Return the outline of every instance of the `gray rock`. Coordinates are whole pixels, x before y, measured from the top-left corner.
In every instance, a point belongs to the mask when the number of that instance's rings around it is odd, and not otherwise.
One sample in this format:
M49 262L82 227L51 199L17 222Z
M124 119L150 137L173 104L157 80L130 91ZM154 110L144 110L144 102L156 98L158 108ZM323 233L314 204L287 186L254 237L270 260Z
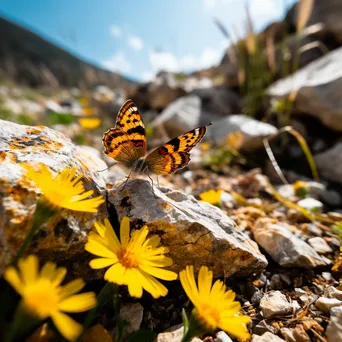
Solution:
M180 98L169 104L155 120L151 124L151 126L156 127L162 125L170 136L177 136L200 125L207 125L210 121L215 121L220 117L213 115L210 113L208 114L202 113L202 103L200 97L196 95L189 95Z
M330 312L330 317L328 325L325 333L328 340L328 342L333 342L342 341L342 306L338 306L340 307L333 307Z
M219 331L216 335L216 339L215 337L214 342L233 342L231 338L223 331Z
M312 268L326 265L325 260L308 244L299 237L293 234L285 224L276 224L266 218L259 218L253 226L253 231L254 237L258 244L277 262L282 266L287 267L295 267Z
M342 102L340 94L340 90L342 86L342 70L340 61L342 57L342 49L341 47L312 62L292 75L278 81L271 85L267 91L268 95L274 98L287 97L291 92L296 91L296 98L293 109L294 112L307 114L315 117L328 127L334 130L342 131Z
M260 307L265 318L270 318L276 316L282 316L287 315L292 313L293 309L293 308L292 304L288 302L286 296L279 291L271 291L263 296L260 302Z
M326 241L321 237L313 237L308 240L308 243L314 248L317 253L321 254L325 254L330 253L333 251Z
M211 126L208 130L206 135L206 139L218 142L219 143L225 143L228 133L241 132L243 136L243 140L242 144L241 149L251 151L263 147L263 139L268 136L277 133L277 128L267 123L263 123L245 115L240 114L238 115L232 115L215 121L213 126Z
M174 261L173 270L180 271L190 264L194 265L196 270L203 265L209 265L216 276L233 276L244 276L262 272L267 264L265 257L260 253L257 244L235 226L233 221L220 209L207 203L198 201L192 196L166 188L154 188L154 195L149 181L135 179L129 181L124 190L120 188L109 190L108 199L114 206L119 221L126 215L135 219L142 223L146 223L150 231L158 234L161 238L162 244L170 248L170 256Z
M259 336L254 334L252 337L251 342L284 342L286 341L276 335L270 332L265 332L263 335Z
M155 340L155 342L177 342L181 341L184 332L184 328L182 324L179 324L168 329L164 332L159 334ZM201 342L202 340L197 337L191 339L191 342Z
M335 307L342 306L342 301L338 299L334 298L319 297L315 303L315 305L318 309L327 314L329 314L329 313L333 307Z
M84 174L83 180L86 190L94 190L94 196L103 192L105 183L103 176L97 172L99 167L106 167L103 161L84 149L74 145L70 139L62 134L46 127L33 127L20 125L10 122L0 120L0 189L0 213L1 217L0 224L0 273L9 264L28 232L39 190L24 177L24 170L18 163L23 162L42 163L50 167L53 172L60 172L63 168L75 166L78 174ZM84 244L95 220L103 219L106 212L104 204L98 214L86 213L63 210L48 224L44 225L34 239L28 251L37 254L42 257L48 257L51 262L57 260L61 263L68 263L68 270L75 275L84 275L91 270L85 266L90 258L84 258Z
M340 166L342 162L342 142L338 142L338 143L329 149L321 153L315 155L314 158L316 165L320 175L330 180L335 182L342 183L342 170Z
M125 328L125 335L128 335L135 331L139 330L142 322L143 316L143 312L144 310L140 303L131 303L125 305L120 308L120 312L119 315L121 319L125 320L128 324Z
M337 0L315 0L313 3L313 8L309 19L306 25L307 27L312 25L319 24L323 25L323 32L320 34L326 38L324 39L332 39L342 43L342 24L340 20L342 13L342 5L341 1ZM296 27L297 10L298 4L297 2L288 12L286 16L286 20L287 24L294 28Z

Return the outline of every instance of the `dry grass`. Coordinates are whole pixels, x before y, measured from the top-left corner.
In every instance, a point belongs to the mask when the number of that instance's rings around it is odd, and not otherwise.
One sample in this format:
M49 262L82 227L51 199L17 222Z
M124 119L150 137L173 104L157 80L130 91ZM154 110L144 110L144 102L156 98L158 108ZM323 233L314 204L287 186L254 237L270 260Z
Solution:
M301 32L308 22L310 18L312 11L314 3L314 0L300 0L297 6L297 10L296 27L297 34Z

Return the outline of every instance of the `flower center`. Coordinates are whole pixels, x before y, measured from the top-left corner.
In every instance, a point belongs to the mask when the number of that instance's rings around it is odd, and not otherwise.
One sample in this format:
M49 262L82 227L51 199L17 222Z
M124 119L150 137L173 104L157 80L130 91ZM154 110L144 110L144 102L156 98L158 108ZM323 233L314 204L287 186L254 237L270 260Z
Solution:
M56 293L49 291L44 292L38 291L40 292L33 292L27 295L23 300L24 306L29 312L42 319L46 318L46 317L50 316L51 312L57 310L58 306L58 299Z
M216 329L219 325L220 319L220 314L218 310L209 304L202 304L201 306L197 308L196 313L197 318L198 318L202 325L208 328L208 330L212 330Z
M134 252L125 248L121 248L117 254L119 261L124 267L129 268L135 268L139 267L139 263Z

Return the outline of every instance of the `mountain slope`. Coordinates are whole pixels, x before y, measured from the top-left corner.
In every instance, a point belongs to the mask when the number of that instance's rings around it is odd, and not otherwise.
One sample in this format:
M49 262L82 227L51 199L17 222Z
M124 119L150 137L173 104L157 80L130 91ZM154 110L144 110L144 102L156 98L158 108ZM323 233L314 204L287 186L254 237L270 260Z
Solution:
M98 84L103 84L111 87L124 86L135 83L114 72L107 71L84 61L27 29L26 29L0 16L0 73L2 73L8 78L20 84L25 84L34 87L45 85L57 87L60 86L69 87L73 86L84 87L92 86Z

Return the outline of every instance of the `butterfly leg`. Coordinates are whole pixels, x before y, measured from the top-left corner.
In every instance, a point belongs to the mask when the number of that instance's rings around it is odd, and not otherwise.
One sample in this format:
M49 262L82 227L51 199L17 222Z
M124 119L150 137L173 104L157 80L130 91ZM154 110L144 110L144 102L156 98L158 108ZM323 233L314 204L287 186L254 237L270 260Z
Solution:
M127 178L126 181L125 180L124 185L122 189L123 190L124 190L126 186L128 181L130 178L130 176L133 170L131 170L128 175L128 176L125 177Z

